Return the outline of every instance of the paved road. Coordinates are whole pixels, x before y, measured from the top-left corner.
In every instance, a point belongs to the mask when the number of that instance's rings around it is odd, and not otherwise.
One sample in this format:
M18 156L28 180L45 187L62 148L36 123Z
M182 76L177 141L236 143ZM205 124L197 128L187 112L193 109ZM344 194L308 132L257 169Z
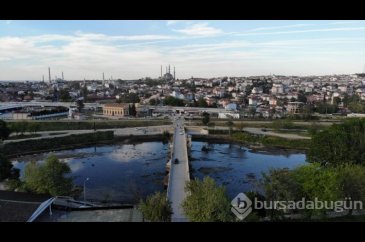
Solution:
M190 180L189 173L187 151L186 141L187 142L185 131L184 134L180 134L180 128L178 127L183 127L183 120L177 120L174 133L174 142L173 153L170 171L170 177L168 191L168 198L172 203L172 208L173 212L172 217L172 222L184 222L188 221L183 212L181 205L186 197L185 186L186 182ZM175 157L179 160L179 164L174 164Z

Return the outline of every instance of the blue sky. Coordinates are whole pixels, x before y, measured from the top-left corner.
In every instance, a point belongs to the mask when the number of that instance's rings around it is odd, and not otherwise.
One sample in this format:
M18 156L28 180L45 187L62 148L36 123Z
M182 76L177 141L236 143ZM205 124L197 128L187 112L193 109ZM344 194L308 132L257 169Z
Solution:
M1 20L0 25L0 80L41 80L43 75L47 76L47 67L51 67L53 77L64 72L66 79L100 79L103 71L107 77L126 79L146 77L158 77L160 73L160 66L175 65L177 78L232 76L266 75L270 74L297 75L349 74L362 72L365 64L365 21L356 20L300 21L251 21L214 21L194 20L128 21L29 21Z

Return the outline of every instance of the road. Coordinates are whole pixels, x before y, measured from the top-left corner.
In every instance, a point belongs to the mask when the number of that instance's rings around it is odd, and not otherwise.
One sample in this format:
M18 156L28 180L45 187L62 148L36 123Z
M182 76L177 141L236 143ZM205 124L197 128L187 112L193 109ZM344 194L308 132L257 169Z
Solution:
M180 130L180 127L184 127L184 122L182 118L177 120L175 124L173 153L170 171L168 193L168 198L172 204L172 208L173 212L171 220L173 222L186 222L188 221L183 212L181 205L186 197L185 186L186 182L190 180L189 170L188 163L187 148L186 143L187 141L185 132ZM178 161L178 164L173 163L177 157ZM183 134L180 134L181 131Z

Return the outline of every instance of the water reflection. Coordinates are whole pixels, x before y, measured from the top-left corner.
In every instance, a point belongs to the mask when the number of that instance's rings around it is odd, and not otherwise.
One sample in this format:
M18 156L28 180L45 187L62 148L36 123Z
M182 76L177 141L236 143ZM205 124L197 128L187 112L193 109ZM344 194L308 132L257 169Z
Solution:
M75 185L82 186L86 177L91 178L87 183L87 199L102 200L111 200L131 203L157 191L163 191L163 181L165 169L165 163L167 155L167 146L159 142L145 142L145 143L130 145L110 145L54 152L52 153L70 165ZM42 163L51 153L44 153L33 156L24 156L13 160L13 165L21 170L21 175L23 175L25 164L32 159Z
M215 179L217 183L226 186L229 196L234 197L239 193L254 189L254 185L253 181L257 178L261 178L262 172L268 171L271 168L282 168L286 167L290 169L294 168L305 163L306 155L301 153L293 154L286 152L276 152L262 151L256 152L235 144L215 144L203 142L193 142L192 145L191 161L193 176L201 179L206 176L210 176ZM203 146L209 146L210 148L208 152L202 151Z

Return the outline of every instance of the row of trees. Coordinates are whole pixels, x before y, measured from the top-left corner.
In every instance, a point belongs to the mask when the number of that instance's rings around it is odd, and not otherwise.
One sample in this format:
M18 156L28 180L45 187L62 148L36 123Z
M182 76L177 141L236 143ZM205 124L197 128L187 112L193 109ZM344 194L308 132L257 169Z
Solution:
M17 136L20 132L20 135L22 135L26 132L36 133L39 131L40 131L41 126L40 123L36 122L32 122L22 121L20 122L13 122L9 124L10 130L16 134Z

